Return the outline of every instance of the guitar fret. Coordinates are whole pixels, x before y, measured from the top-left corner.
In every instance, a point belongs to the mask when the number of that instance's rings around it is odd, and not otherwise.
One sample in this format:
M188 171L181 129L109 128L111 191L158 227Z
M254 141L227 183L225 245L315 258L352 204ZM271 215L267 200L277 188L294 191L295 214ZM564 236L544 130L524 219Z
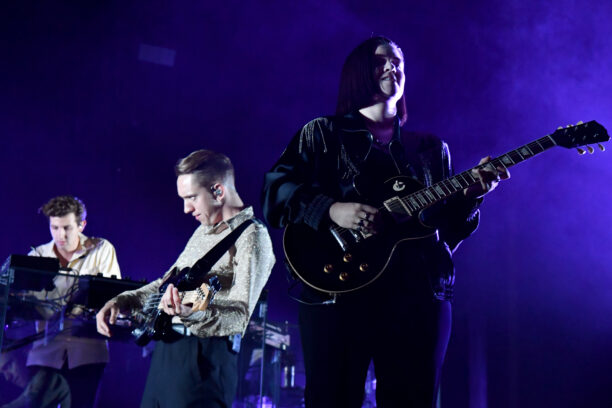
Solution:
M416 194L416 196L422 206L425 207L428 203L425 199L421 194Z
M443 190L439 185L439 183L436 183L433 187L440 197L440 198L445 197L446 197L446 193Z
M418 206L408 200L402 200L408 208L410 208L412 212L418 211Z
M435 185L434 186L430 186L428 189L435 199L437 200L441 199L441 197L438 191L436 190Z
M404 210L407 214L412 214L413 210L408 206L408 203L403 200L398 198L398 200L400 204Z
M454 188L451 182L448 179L443 181L444 186L449 190L450 194L452 194L456 192L456 190L454 190Z
M465 183L466 188L474 182L474 179L471 173L471 171L461 172L461 177L462 177Z
M507 167L503 162L502 160L496 160L498 159L492 161L495 163L496 163L495 166L497 169L498 165L500 165L505 168L507 169Z
M525 145L520 149L521 153L521 155L527 158L533 156L533 152L529 149L527 145Z
M445 185L444 181L442 181L438 183L440 187L444 192L445 197L446 196L452 193L447 189L449 188Z
M541 151L544 151L545 150L542 144L541 142L540 144L540 140L542 139L539 139L537 140L533 143L537 143L541 149Z
M408 198L415 209L416 210L420 209L419 208L419 205L417 201L414 199L413 195L412 195L408 197Z
M502 164L503 162L505 166L510 165L510 166L515 164L515 162L514 162L509 154L504 154L506 155L500 156L500 157Z
M430 190L429 188L424 191L424 192L430 200L430 202L435 202L436 200L436 198Z
M529 149L533 152L533 155L536 155L542 152L543 150L535 141L533 142L527 144L527 145Z
M454 177L450 179L450 181L455 187L458 190L462 188L461 184L457 181L455 177Z
M510 157L512 157L512 161L516 164L522 161L522 159L519 154L515 151L513 151L509 153Z

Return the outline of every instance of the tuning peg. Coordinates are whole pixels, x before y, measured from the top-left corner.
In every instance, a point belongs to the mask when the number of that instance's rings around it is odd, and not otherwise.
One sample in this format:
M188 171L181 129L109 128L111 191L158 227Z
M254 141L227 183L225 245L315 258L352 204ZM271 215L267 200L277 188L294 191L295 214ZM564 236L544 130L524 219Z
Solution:
M594 152L594 148L589 145L586 146L589 153L589 154L593 154Z
M605 151L605 147L601 144L598 143L598 146L599 148L602 152Z
M566 128L569 128L574 126L571 124L567 125Z
M562 130L563 128L564 127L560 126L556 129L558 130Z
M579 121L575 124L578 125L576 126L581 125L585 123L582 121Z
M584 155L586 152L586 151L580 148L577 148L577 150L580 155Z

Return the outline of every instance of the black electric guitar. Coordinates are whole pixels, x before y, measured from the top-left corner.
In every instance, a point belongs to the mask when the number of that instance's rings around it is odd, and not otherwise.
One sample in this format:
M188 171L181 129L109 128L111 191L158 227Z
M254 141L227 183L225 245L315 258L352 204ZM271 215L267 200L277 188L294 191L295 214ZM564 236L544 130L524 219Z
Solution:
M136 326L131 333L136 337L135 341L137 345L142 346L147 344L152 340L160 340L171 336L176 335L172 328L172 317L167 314L162 310L161 299L169 285L172 284L178 289L182 304L192 304L192 311L204 311L213 300L215 294L220 290L221 286L217 276L212 276L207 283L202 283L204 280L203 276L194 276L192 268L185 268L179 271L175 267L170 275L163 283L160 287L159 292L149 296L146 301L142 311L136 314L133 319Z
M369 285L383 273L399 242L424 239L436 236L437 230L427 228L418 222L418 214L423 210L480 181L471 171L488 166L508 168L553 147L577 148L580 154L586 153L578 146L586 146L590 154L595 150L587 145L609 141L606 129L595 121L559 129L553 133L517 148L486 163L426 187L411 177L399 176L391 177L376 187L375 194L364 193L362 188L355 186L355 190L363 198L363 202L377 207L387 221L381 232L374 235L367 235L357 230L347 229L334 225L328 230L318 232L304 224L291 224L286 227L283 239L284 251L288 264L297 277L307 285L319 291L331 294L338 294L354 291Z

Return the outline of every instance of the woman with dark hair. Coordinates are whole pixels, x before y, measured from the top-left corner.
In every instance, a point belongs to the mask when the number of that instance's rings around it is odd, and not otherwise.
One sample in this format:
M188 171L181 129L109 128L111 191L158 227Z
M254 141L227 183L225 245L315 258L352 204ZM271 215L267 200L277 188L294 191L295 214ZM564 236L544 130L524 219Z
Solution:
M451 255L460 242L471 234L478 226L480 198L495 188L501 178L509 177L505 170L486 167L472 173L475 184L443 199L439 196L436 204L412 214L409 221L386 215L382 186L385 180L396 179L393 189L398 195L410 183L429 186L453 175L447 145L434 135L407 131L402 128L407 116L404 94L404 55L397 45L385 37L373 37L360 44L348 55L342 70L336 115L317 118L305 125L292 140L278 161L265 176L262 198L265 218L274 227L288 227L285 236L285 249L292 272L304 282L299 317L306 373L306 407L361 407L368 365L374 361L377 404L383 407L432 407L436 399L441 369L450 334L454 271ZM335 274L345 261L348 268L357 256L383 257L384 269L363 284L350 285L362 278L348 273ZM301 255L313 242L325 246L340 246L345 256L338 267L327 263L323 268L311 267L301 268L327 249ZM385 241L387 237L396 237L413 228L429 231L418 239L397 239L386 253L366 243ZM347 231L354 237L354 244L339 235ZM367 276L370 264L364 262L358 268ZM352 244L362 253L350 253ZM304 259L290 259L295 252ZM317 273L326 276L312 279Z

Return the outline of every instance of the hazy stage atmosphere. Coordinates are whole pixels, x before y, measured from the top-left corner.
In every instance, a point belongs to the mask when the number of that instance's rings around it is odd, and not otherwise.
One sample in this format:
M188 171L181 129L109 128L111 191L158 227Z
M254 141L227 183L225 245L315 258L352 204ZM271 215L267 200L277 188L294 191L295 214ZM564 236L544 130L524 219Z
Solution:
M223 152L233 160L239 193L261 219L260 198L263 175L273 165L291 138L309 119L334 113L342 62L355 45L372 35L386 35L398 44L405 55L407 128L437 134L449 144L456 172L466 170L486 155L497 156L572 123L594 120L612 129L612 2L600 0L572 1L401 1L375 2L338 0L287 2L251 1L202 2L42 2L4 1L0 9L2 48L0 67L0 183L2 215L0 257L27 253L32 246L50 241L48 222L37 209L54 195L71 194L83 199L89 210L85 235L105 237L115 246L123 278L154 280L172 265L198 223L184 213L173 169L176 160L201 147ZM612 407L612 253L610 249L612 144L607 151L583 154L557 147L510 169L512 177L484 200L479 229L454 254L457 273L452 332L441 383L442 408ZM99 395L99 407L138 406L150 361L134 343L110 341L110 357ZM277 261L268 285L268 321L290 324L292 352L297 356L296 389L303 386L303 370L297 327L297 304L288 296L288 275L283 262L282 231L271 229ZM16 391L0 377L0 390ZM389 339L389 347L403 347Z

